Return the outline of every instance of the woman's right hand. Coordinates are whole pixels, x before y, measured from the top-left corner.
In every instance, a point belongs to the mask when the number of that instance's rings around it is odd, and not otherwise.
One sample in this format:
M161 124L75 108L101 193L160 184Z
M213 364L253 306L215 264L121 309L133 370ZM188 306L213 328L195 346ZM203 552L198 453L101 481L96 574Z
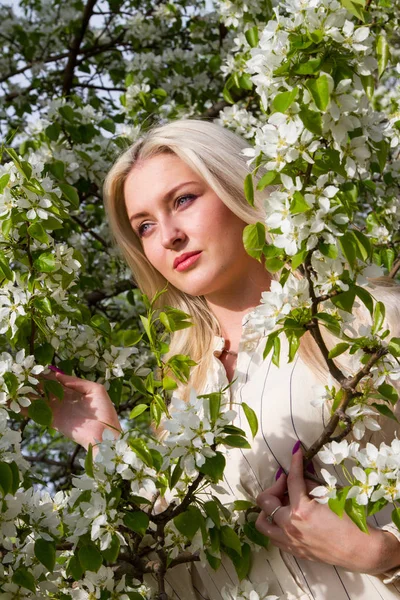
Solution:
M93 444L102 439L102 435L105 428L111 429L116 438L120 436L121 428L115 408L104 386L94 382L56 372L45 376L46 379L56 380L64 386L64 396L62 401L53 396L49 401L49 405L53 413L53 419L52 426L66 436L87 449L90 443Z

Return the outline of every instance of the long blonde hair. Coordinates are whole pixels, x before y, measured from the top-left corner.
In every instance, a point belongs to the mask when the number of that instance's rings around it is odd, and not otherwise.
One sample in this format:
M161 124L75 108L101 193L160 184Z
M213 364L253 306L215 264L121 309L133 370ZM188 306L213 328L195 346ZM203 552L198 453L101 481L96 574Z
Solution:
M263 204L270 191L259 192L255 189L254 208L245 199L243 187L245 177L250 171L242 151L249 143L228 130L207 121L184 119L153 128L137 141L119 157L107 176L104 185L105 207L113 235L131 269L139 289L151 298L167 284L166 280L151 264L146 257L139 239L132 228L127 214L124 195L124 185L128 175L138 162L163 153L176 155L201 177L231 211L247 224L263 221L265 216ZM169 283L166 293L160 297L159 307L172 305L190 314L195 327L175 332L171 337L170 349L166 358L174 354L187 354L199 364L192 370L190 384L200 393L204 388L212 359L213 337L221 334L220 325L209 308L203 296L191 296L179 290ZM326 377L327 371L322 356L308 333L302 337L300 350L308 365L322 378Z

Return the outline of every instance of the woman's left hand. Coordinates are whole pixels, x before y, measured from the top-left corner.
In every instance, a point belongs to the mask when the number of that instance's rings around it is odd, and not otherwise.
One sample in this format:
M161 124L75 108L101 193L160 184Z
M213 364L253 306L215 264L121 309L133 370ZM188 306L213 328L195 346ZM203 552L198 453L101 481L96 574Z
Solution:
M361 531L345 513L341 519L325 504L321 504L308 495L315 484L304 479L303 470L303 456L300 448L292 457L289 475L282 474L274 485L262 492L257 499L257 504L262 510L255 525L259 531L270 538L273 544L282 550L300 558L340 566L352 571L373 574L385 572L400 564L400 543L391 533L369 526L369 535ZM267 516L279 506L283 506L275 512L272 523L267 522Z

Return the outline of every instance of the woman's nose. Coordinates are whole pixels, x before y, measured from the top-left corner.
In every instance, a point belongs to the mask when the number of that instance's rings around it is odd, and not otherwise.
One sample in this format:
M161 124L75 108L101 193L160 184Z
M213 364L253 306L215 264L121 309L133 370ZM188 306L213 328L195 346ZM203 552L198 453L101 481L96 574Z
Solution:
M186 239L186 236L182 229L176 225L172 224L163 224L161 227L161 241L162 245L166 248L175 248L178 244Z

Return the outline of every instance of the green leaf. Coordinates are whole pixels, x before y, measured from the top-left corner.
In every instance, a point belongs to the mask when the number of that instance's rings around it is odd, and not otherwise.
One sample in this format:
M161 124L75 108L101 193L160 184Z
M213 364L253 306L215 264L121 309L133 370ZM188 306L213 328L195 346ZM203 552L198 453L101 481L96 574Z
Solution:
M296 269L304 262L306 258L308 253L308 249L306 249L299 252L291 258L291 263L292 269Z
M190 506L186 511L177 516L173 520L175 525L179 532L185 536L191 541L198 530L201 526L204 520L203 516L198 508L194 506Z
M245 197L250 206L254 207L254 191L252 174L250 173L246 175L244 182L244 191Z
M205 502L203 507L207 515L213 522L216 526L218 528L220 528L220 515L217 503L214 501L207 501L209 502Z
M103 559L102 555L94 543L88 543L79 548L78 555L79 561L82 567L83 571L92 571L97 572L103 564Z
M221 394L219 393L213 393L209 395L209 405L210 417L211 425L214 426L214 425L217 420L220 413L221 401Z
M259 222L248 225L244 228L243 233L243 241L246 252L252 257L260 261L266 241L266 234L265 225Z
M318 313L314 316L320 321L321 321L326 328L335 335L339 335L340 333L340 326L336 318L333 316L326 313Z
M41 243L48 244L49 242L49 238L46 232L41 223L37 221L37 222L33 223L28 227L27 231L30 236L35 239L41 242Z
M322 125L321 114L318 112L310 110L304 106L300 109L299 115L304 125L309 131L318 135L322 135Z
M56 547L54 542L46 540L40 538L35 541L34 548L34 552L37 559L51 572L53 572L55 566L56 558Z
M36 362L42 365L47 365L51 364L54 356L54 349L52 345L47 342L39 346L34 349L34 354Z
M4 191L4 190L8 184L8 183L10 179L10 174L8 173L4 173L0 178L0 193L1 195Z
M241 402L241 406L244 412L250 427L250 428L253 438L256 436L258 429L258 420L255 412L247 403Z
M73 555L68 562L68 563L66 571L68 577L72 577L75 581L77 581L81 579L84 573L84 571L81 565L77 556Z
M241 544L240 539L236 533L232 528L227 525L225 525L220 528L221 540L222 543L225 547L233 549L235 552L241 556Z
M175 390L178 386L175 380L168 376L166 376L162 379L162 383L163 389L168 391Z
M257 530L255 526L255 522L246 522L243 528L245 534L249 540L258 545L267 549L269 545L269 538Z
M99 122L99 126L107 131L112 132L110 133L115 133L116 129L116 127L115 123L112 119L106 118ZM155 92L155 90L152 91Z
M382 33L377 37L376 46L376 52L378 64L378 73L380 78L385 70L389 60L390 56L390 48L387 39L386 35Z
M33 574L24 567L19 567L13 574L12 578L12 582L17 585L24 588L29 590L35 594L36 592L35 578L34 578Z
M102 551L103 558L108 562L112 563L116 562L117 559L119 555L120 547L120 541L117 535L114 534L112 537L111 542L108 548Z
M0 487L3 493L3 497L7 495L8 493L12 491L13 483L13 473L11 468L9 464L2 461L0 464Z
M8 464L11 470L12 474L13 481L12 482L11 493L14 494L16 493L19 487L20 481L20 475L18 467L15 461L12 461L12 462ZM0 486L1 484L1 475L0 477Z
M1 254L0 257L0 268L3 273L4 277L10 281L13 281L14 279L13 273L9 266L8 259L5 258L3 254Z
M240 436L230 435L228 435L223 438L223 443L228 446L232 447L241 448L251 448L251 446L248 441L244 438Z
M207 457L204 464L200 468L199 466L199 471L207 476L213 483L217 483L223 478L223 474L226 464L226 460L224 456L221 452L217 451L215 457Z
M75 209L79 208L80 203L79 196L75 188L72 186L66 183L61 183L61 182L58 184L63 194L70 203Z
M355 299L355 293L354 286L347 291L339 294L331 298L332 303L339 308L347 312L352 313L353 306Z
M310 59L305 58L304 62L300 62L293 67L293 73L301 75L311 75L319 72L322 64L322 58L318 58Z
M232 561L236 571L238 577L240 581L246 578L250 571L251 565L251 561L252 555L250 547L247 543L243 543L241 547L241 554L240 556L234 552L228 554Z
M365 0L340 0L342 6L348 10L352 14L364 22L365 20L365 12L363 7L365 6Z
M325 111L330 101L330 97L329 84L327 75L322 75L316 79L309 79L305 84L311 95L317 107L323 112Z
M94 478L93 459L93 447L91 443L90 442L88 448L87 453L85 459L85 470L88 477Z
M335 512L341 519L344 513L345 505L348 492L350 490L350 486L346 487L338 488L336 498L330 498L328 501L328 505L330 509Z
M175 487L183 473L183 470L179 463L177 464L176 464L173 471L171 475L170 484L170 488L172 489Z
M273 342L274 350L273 349L272 363L279 368L280 354L281 343L279 337L275 337Z
M388 348L391 354L397 358L400 357L400 338L396 337L393 338L392 337L388 345Z
M65 171L65 167L64 162L60 161L61 160L57 160L50 163L47 163L47 168L52 175L57 179L59 180L64 179Z
M260 191L264 190L267 186L275 184L277 177L280 181L279 174L275 171L270 171L266 173L265 173L258 182L257 185L257 189Z
M346 232L343 236L339 236L338 240L344 255L350 267L354 269L356 262L356 245L355 240L351 233L352 232Z
M221 563L221 559L220 559L216 557L211 554L206 550L205 552L207 560L212 569L216 571L217 570L220 568Z
M356 250L358 255L360 259L366 262L370 259L372 251L371 243L368 237L358 230L355 230L351 232L356 243Z
M48 126L45 130L45 134L51 141L56 142L61 132L61 128L59 124L55 122Z
M149 405L145 404L139 404L134 407L129 416L130 419L134 419L141 415L144 412L149 408Z
M149 517L147 514L141 511L134 511L125 514L123 521L126 527L127 527L136 533L140 535L144 536L146 532L150 522Z
M51 394L55 396L60 400L63 400L64 396L64 388L60 382L53 380L45 380L43 384L44 389L47 394Z
M244 500L237 500L233 502L234 506L234 510L239 510L237 511L252 509L250 508L255 508L255 506L252 502Z
M131 439L129 440L129 444L131 448L145 464L149 467L153 467L153 461L152 456L147 445L143 439Z
M292 215L303 213L307 211L311 208L305 200L304 196L298 191L297 191L293 194L293 198L292 201L290 205L290 211Z
M373 301L373 299L371 295L365 288L358 286L354 286L354 287L356 294L364 304L372 316L374 308Z
M273 108L275 112L285 113L286 111L291 105L296 98L298 93L298 88L296 87L291 90L292 91L287 91L277 94L274 99L272 103Z
M259 27L255 26L245 31L245 36L247 41L249 45L253 48L257 46L259 41L258 30L258 28Z
M382 327L385 317L385 305L381 302L377 302L375 305L373 316L373 321L372 334L377 334L375 333L379 332Z
M134 387L141 393L146 396L148 395L148 392L145 385L143 380L140 376L132 375L130 379L131 382Z
M328 357L331 359L335 358L345 352L350 346L350 344L346 343L342 342L344 343L339 343L332 348L329 352Z
M395 421L398 422L398 420L396 416L388 406L384 404L374 403L370 405L375 408L379 413L388 418L390 418Z
M395 405L399 398L398 393L394 387L393 386L386 383L382 383L378 388L378 392L393 405Z
M111 335L111 327L109 322L107 318L99 314L97 314L92 317L90 321L90 325L94 328L106 335L109 336Z
M3 376L4 381L10 394L10 395L14 395L18 389L19 385L19 381L15 374L8 372L6 372Z
M45 273L51 273L59 269L54 254L50 251L46 251L41 254L33 263L34 268L39 271Z
M53 415L51 409L45 401L41 399L33 401L28 408L28 416L34 421L40 425L47 427L51 427L53 419Z
M351 498L346 500L345 505L345 511L347 514L357 526L359 529L365 533L369 533L366 520L366 507L358 505L355 498Z
M392 512L391 517L393 522L400 531L400 508L395 508Z

